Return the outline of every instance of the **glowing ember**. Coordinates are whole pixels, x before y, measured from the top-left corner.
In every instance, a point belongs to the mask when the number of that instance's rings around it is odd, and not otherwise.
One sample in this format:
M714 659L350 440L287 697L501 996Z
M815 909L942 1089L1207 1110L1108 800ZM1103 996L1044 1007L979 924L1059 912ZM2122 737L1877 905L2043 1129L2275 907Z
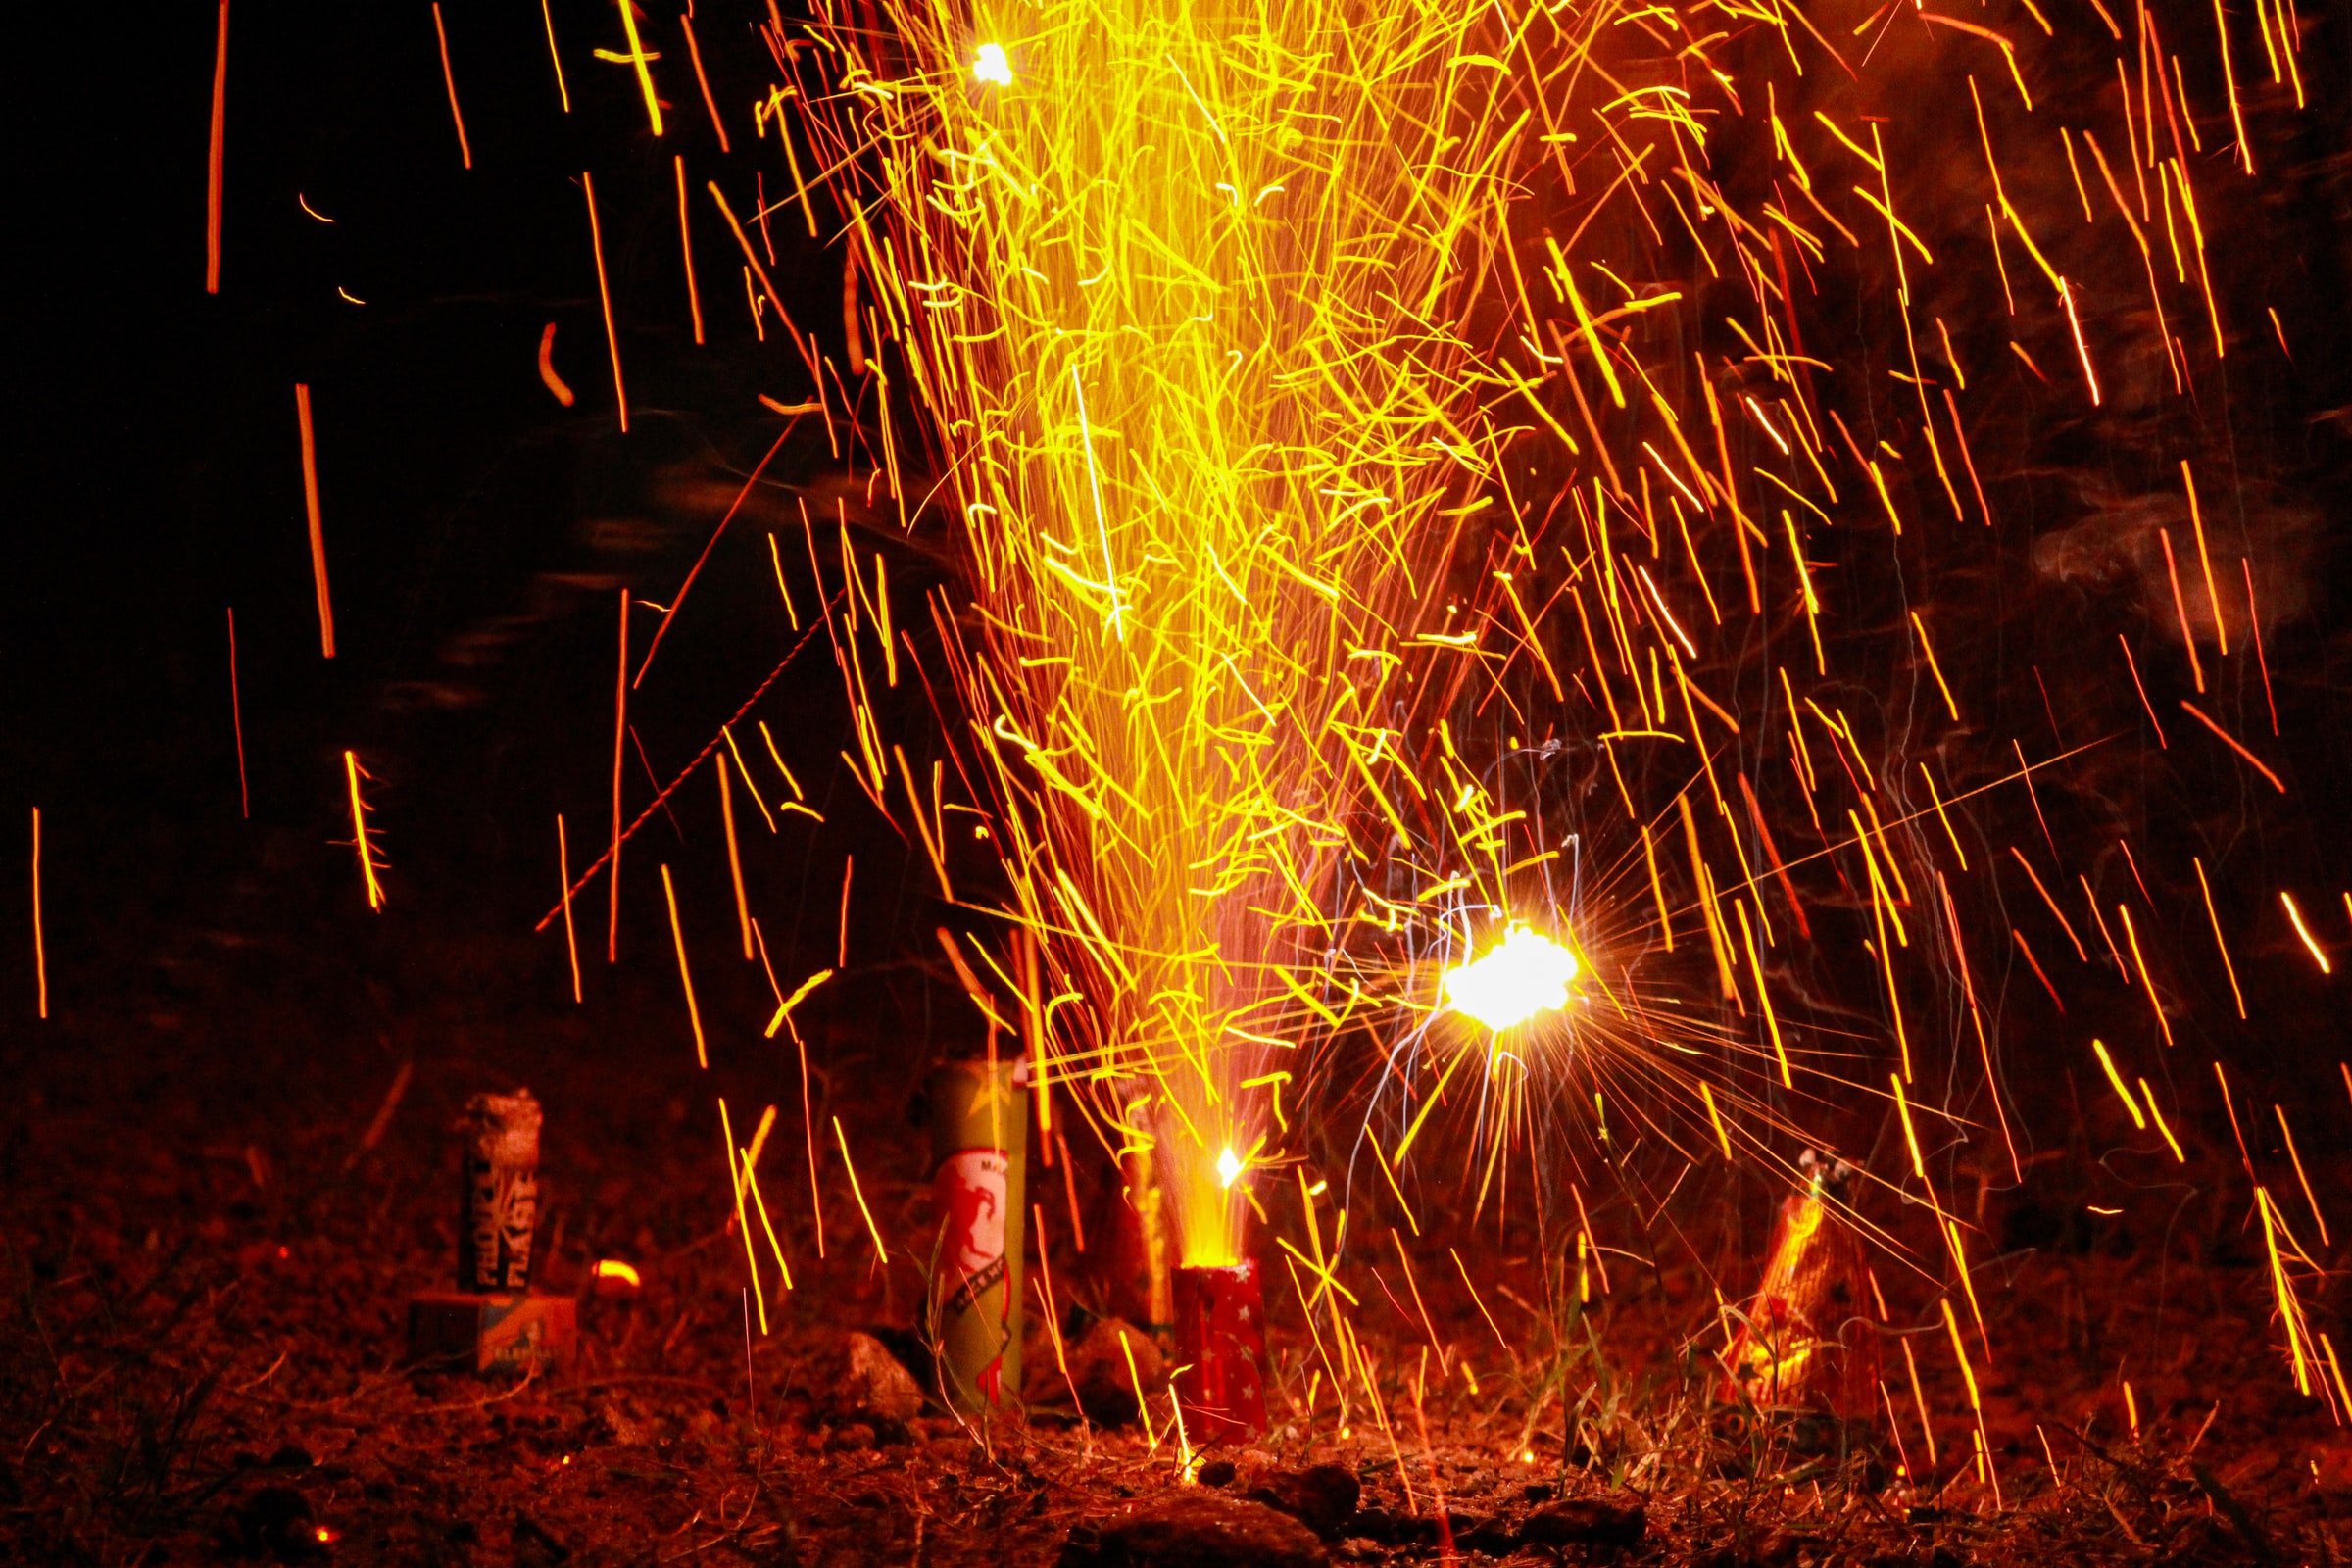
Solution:
M1498 1032L1525 1022L1544 1011L1564 1008L1570 1001L1570 989L1582 967L1574 953L1523 923L1514 923L1484 956L1446 970L1441 986L1446 1006Z
M1220 1177L1221 1185L1224 1189L1231 1189L1245 1169L1244 1161L1235 1154L1231 1148L1227 1147L1220 1153L1215 1164Z
M1003 86L1011 86L1013 78L1006 53L1002 45L992 42L979 45L973 69L974 78L981 83Z

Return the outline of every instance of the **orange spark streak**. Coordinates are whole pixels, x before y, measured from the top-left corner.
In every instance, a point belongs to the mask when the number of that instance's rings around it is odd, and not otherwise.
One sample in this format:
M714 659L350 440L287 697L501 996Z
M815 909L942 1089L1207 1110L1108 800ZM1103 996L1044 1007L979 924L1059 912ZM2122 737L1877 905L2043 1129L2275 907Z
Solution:
M2253 634L2272 730L2276 738L2280 733L2267 662L2267 654L2262 636L2254 595L2254 583L2252 578L2249 559L2241 556L2241 567L2248 594L2249 625Z
M206 292L217 295L220 287L222 227L226 69L229 24L229 0L219 0L216 55L211 105L207 216L207 254Z
M570 110L567 86L565 82L555 33L549 0L541 0L544 25L552 62L558 84L563 113L568 114Z
M1956 724L1959 720L1957 707L1935 654L1919 612L1915 610L1910 612L1910 617L1928 665L1943 698L1950 717Z
M2051 998L2059 1012L2063 1014L2067 1010L2058 992L2047 976L2021 931L2012 925L2012 936L2035 975Z
M611 297L601 240L601 229L594 192L592 174L584 170L581 179L587 207L604 321L607 334L615 389L619 430L625 434L628 429L628 411ZM627 13L627 0L623 0L622 12Z
M2135 925L2127 906L2119 903L2117 909L2122 921L2137 971L2157 1018L2165 1044L2169 1047L2175 1042L2136 936Z
M783 307L764 267L754 252L747 235L722 191L714 181L706 181L706 188L713 198L744 255L753 274L757 276L768 307L774 311L792 338L804 364L822 395L822 383L816 356Z
M2197 889L2206 899L2206 918L2213 922L2213 945L2221 949L2221 971L2230 977L2230 997L2236 999L2236 1015L2243 1019L2246 1014L2246 993L2236 988L2236 965L2230 961L2230 945L2221 932L2221 915L2213 911L2213 885L2204 878L2204 860L2189 855L2189 864L2197 868Z
M722 753L715 758L725 840L742 943L743 956L747 962L755 957L752 929L738 845L727 757Z
M575 393L561 376L553 365L552 354L558 323L551 320L545 326L540 344L537 363L541 379L562 407L571 407L575 400Z
M685 172L682 153L674 156L679 224L684 271L693 325L695 343L700 347L705 341L705 329L699 299L699 290L693 257Z
M310 390L307 383L295 384L301 444L304 487L322 656L328 660L335 657L334 627L323 542Z
M681 14L679 21L687 45L691 62L723 156L731 151L727 134L721 122L700 55L699 48L691 24L691 14Z
M846 957L854 860L854 856L845 855L845 863L840 895L837 936L837 968L846 968Z
M2216 735L2265 777L2282 795L2287 793L2286 787L2278 774L2265 764L2248 749L2194 704L2182 698L2180 705Z
M242 734L237 647L233 607L226 608L228 637L229 676L232 704L232 729L235 742L240 789L241 817L250 818L250 802Z
M2292 1164L2313 1214L2323 1246L2330 1244L2328 1227L2305 1170L2282 1106L2275 1103L2274 1109L2280 1126Z
M623 766L625 750L628 672L629 591L624 587L619 591L618 672L616 680L614 740L612 778L612 842L610 847L608 962L616 963L621 854L624 837L623 816Z
M673 883L666 863L662 863L661 869L666 905L673 935L681 980L697 1050L698 1066L707 1069L709 1065L706 1043L694 991L678 914Z
M2160 749L2169 749L2169 742L2147 695L2129 643L2122 633L2118 633L2119 644L2123 650L2127 664L2143 707L2159 741Z
M2323 975L2332 973L2332 965L2329 958L2309 928L2290 892L2281 889L2279 898L2298 937L2313 956Z
M472 168L468 140L454 80L446 32L438 0L434 0L431 8L438 41L440 58L464 169L468 170Z
M571 904L566 831L563 815L559 812L556 819L559 837L560 883L562 890L562 903L572 988L575 1004L582 1003L582 988Z
M2182 459L2180 468L2188 503L2201 568L2215 624L2218 652L2226 657L2229 653L2226 618L2222 612L2201 516L2201 511L2189 463Z
M2195 637L2186 611L2169 529L2159 528L2159 536L2166 562L2171 589L2195 689L2201 695L2206 689L2204 674L2197 651Z
M2221 0L2214 0L2214 15L2225 82L2239 157L2245 173L2250 177L2255 172L2251 147L2247 137L2236 84L2227 24Z
M355 754L347 749L344 753L350 801L355 828L355 847L363 872L365 886L370 910L380 909L384 901L383 894L377 878L365 821L365 810L360 790L362 771L358 766Z
M1976 469L1951 388L1942 388L1941 393L1944 400L1965 468L1971 480L1972 489L1985 526L1992 527L1992 515Z
M2230 1086L2222 1062L2217 1058L2211 1062L2231 1128L2233 1140L2240 1152L2241 1164L2251 1185L2260 1185L2235 1108L2234 1096Z
M31 808L31 863L30 880L33 945L36 974L36 1017L45 1020L48 1016L48 988L46 975L45 947L41 888L41 814L39 807Z

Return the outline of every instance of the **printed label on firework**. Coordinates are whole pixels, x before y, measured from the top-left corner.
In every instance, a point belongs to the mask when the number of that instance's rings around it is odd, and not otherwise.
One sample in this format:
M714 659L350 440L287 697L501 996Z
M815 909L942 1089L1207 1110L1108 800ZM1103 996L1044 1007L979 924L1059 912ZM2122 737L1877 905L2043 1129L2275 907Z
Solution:
M950 1288L945 1312L952 1317L968 1309L977 1297L1003 1280L1005 1270L1006 1195L1009 1161L1004 1152L994 1149L970 1149L957 1152L942 1163L935 1177L935 1200L945 1220L942 1264L944 1281Z

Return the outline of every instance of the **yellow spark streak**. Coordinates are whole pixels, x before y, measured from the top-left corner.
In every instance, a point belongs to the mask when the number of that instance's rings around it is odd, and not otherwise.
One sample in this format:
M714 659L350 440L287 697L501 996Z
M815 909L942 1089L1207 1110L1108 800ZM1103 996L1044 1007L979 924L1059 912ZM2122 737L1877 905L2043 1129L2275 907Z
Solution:
M780 1004L763 1032L764 1037L772 1039L779 1028L784 1024L800 1002L834 975L835 969L827 968L814 972Z
M2329 957L2311 932L2290 892L2281 889L2279 897L2297 936L2312 955L2322 974L2331 974L2332 967Z
M2145 1101L2153 1123L2176 1157L2177 1163L2185 1163L2184 1152L2162 1115L2152 1090L2146 1079L2142 1077L2138 1081L2141 1093Z
M384 902L384 895L376 874L375 865L368 834L360 785L361 772L353 750L344 751L349 797L355 828L355 847L363 873L365 889L370 910L380 910Z
M1705 1079L1699 1081L1700 1094L1712 1127L1715 1133L1725 1159L1729 1163L1734 1158L1728 1134L1710 1086Z
M659 138L664 133L660 100L650 74L649 58L643 46L637 29L632 0L616 0L628 46L627 53L618 58L633 67L648 112L652 133ZM609 52L600 51L601 58Z
M751 1286L750 1294L759 1301L759 1315L762 1337L768 1333L763 1291L760 1284L755 1251L749 1230L744 1196L748 1166L738 1166L739 1153L732 1134L731 1123L725 1101L722 1096L717 1102L722 1125L722 1142L725 1150L735 1210L736 1228L743 1243Z
M679 919L673 882L667 864L663 863L661 868L668 915L672 930L681 980L697 1050L698 1066L707 1070L709 1065L706 1042L700 1018Z
M830 1117L836 1138L853 1190L853 1195L863 1218L875 1250L876 1266L887 1266L887 1250L861 1190L838 1115Z
M2093 1038L2092 1048L2105 1074L2128 1112L2136 1129L2144 1131L2148 1124L2135 1098L2125 1083L2103 1043Z

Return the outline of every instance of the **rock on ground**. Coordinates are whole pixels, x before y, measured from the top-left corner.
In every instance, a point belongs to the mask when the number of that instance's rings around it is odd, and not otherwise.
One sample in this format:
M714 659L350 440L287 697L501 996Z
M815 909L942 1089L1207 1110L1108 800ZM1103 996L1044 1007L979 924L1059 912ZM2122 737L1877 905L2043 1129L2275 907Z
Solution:
M1061 1553L1060 1568L1325 1568L1330 1560L1320 1541L1298 1520L1264 1504L1190 1488L1128 1504L1102 1524L1074 1526Z
M1577 1498L1549 1504L1531 1513L1521 1527L1521 1540L1529 1544L1555 1545L1577 1544L1624 1547L1639 1544L1646 1532L1646 1512L1640 1502L1621 1502L1603 1498Z

